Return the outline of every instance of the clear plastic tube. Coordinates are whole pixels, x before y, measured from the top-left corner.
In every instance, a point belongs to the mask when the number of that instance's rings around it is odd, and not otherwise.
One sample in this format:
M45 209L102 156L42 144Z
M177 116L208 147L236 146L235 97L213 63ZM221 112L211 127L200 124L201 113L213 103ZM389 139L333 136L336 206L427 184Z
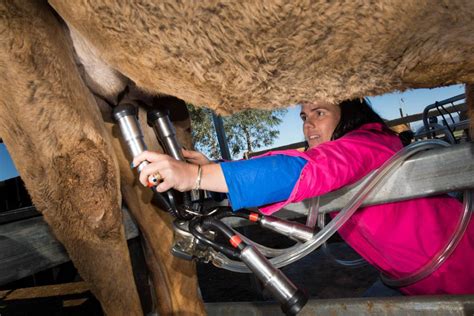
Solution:
M239 235L243 241L256 247L264 256L268 258L275 257L282 255L289 251L291 251L301 243L298 242L294 245L288 248L283 249L279 249L267 247L251 240L234 229L233 229L235 233Z
M464 191L463 213L460 215L458 223L454 232L453 236L443 248L439 250L437 254L426 264L414 272L406 276L400 278L394 279L382 273L381 278L384 283L392 287L404 287L419 281L425 278L437 269L453 252L462 238L470 221L472 213L472 192L468 190Z
M316 225L321 229L323 229L325 225L325 213L319 211L319 207L320 197L319 196L311 198L306 222L306 226L310 227L315 229ZM324 242L321 247L325 255L338 264L342 266L356 268L367 264L367 261L362 258L357 259L353 260L342 260L335 257L331 252L330 248L326 242Z
M338 264L345 267L355 268L364 266L368 264L368 263L364 258L360 258L352 260L344 260L336 258L331 252L331 251L327 243L322 243L324 244L320 247L326 255L327 256L332 260Z
M316 223L317 225L319 211L320 197L318 196L311 198L311 199L306 222L306 226L310 227L314 229L316 228Z
M354 268L363 266L368 264L368 263L365 259L361 258L356 259L352 260L344 260L336 258L331 252L330 247L327 242L324 242L321 247L322 251L326 254L325 255L338 264L345 267L349 267ZM318 215L318 228L323 229L325 225L325 213L321 212Z
M404 148L398 152L387 161L377 170L370 175L370 179L352 199L326 227L320 231L310 240L302 244L293 247L283 255L270 259L271 263L278 268L288 265L304 257L319 247L341 227L354 213L373 190L389 175L401 165L406 160L418 152L438 147L446 147L450 145L440 140L428 140L414 143ZM231 271L243 273L250 273L249 269L242 263L232 260L220 254L216 254L213 260L214 265Z
M351 260L344 260L336 258L331 252L330 248L327 242L324 242L321 247L321 248L325 255L338 264L345 267L349 267L354 268L363 266L368 264L366 260L362 258ZM320 229L323 229L325 225L325 212L319 212L319 196L316 202L314 197L311 203L311 207L310 211L316 210L317 216L317 224ZM309 222L309 215L308 220ZM314 215L315 214L309 214Z

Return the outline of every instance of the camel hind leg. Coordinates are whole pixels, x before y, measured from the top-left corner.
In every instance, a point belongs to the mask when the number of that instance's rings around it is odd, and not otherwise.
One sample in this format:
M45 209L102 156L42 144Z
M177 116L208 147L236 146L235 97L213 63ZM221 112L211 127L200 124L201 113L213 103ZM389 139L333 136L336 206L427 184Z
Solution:
M133 278L124 231L121 221L118 165L95 103L81 80L74 61L71 46L62 26L53 14L49 6L42 1L29 1L20 2L8 1L0 3L0 10L3 16L0 20L0 32L2 36L0 56L0 133L23 179L36 207L44 216L58 240L63 243L83 279L89 283L94 294L100 301L107 315L141 315L142 311Z
M162 211L158 210L151 203L152 191L142 186L137 179L137 174L130 169L130 157L126 156L127 148L120 139L118 127L111 124L106 124L113 138L113 143L120 167L123 197L126 202L131 213L140 229L145 245L147 257L147 264L151 274L158 305L157 310L160 315L202 315L206 314L203 302L198 291L198 284L195 263L179 259L171 255L170 251L173 241L172 216ZM181 115L180 120L174 122L178 138L181 144L188 148L192 148L189 117ZM146 112L140 109L139 116L146 143L150 150L162 151L153 132L146 124ZM187 109L183 103L169 104L175 111L180 107L182 111Z

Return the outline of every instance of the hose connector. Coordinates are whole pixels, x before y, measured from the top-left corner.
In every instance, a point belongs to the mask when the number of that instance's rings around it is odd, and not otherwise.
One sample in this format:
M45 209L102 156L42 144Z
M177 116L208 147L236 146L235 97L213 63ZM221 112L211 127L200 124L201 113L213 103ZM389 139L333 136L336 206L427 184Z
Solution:
M137 109L132 105L128 103L124 103L114 108L113 112L113 116L115 120L118 124L120 128L122 136L127 146L130 155L134 158L147 149L147 147L144 141L144 136L137 118ZM138 171L141 171L148 163L147 161L143 161L137 168Z
M260 224L261 226L293 239L304 242L308 241L312 239L314 234L314 230L312 228L300 223L292 222L281 219L271 216L262 216L260 219Z
M184 161L184 159L181 151L181 147L177 139L176 135L176 131L173 125L170 120L169 115L168 109L154 108L147 112L147 122L149 126L153 128L157 137L164 147L165 152L177 160Z
M136 107L128 103L124 103L113 109L113 116L120 128L122 136L132 157L135 157L148 149L144 140L144 136L138 121L137 111ZM177 212L172 208L170 204L162 194L156 191L156 187L152 187L153 192L155 193L155 197L160 207L165 211L170 213L176 217ZM148 161L144 161L136 168L140 173L144 167L149 164Z
M295 286L280 270L272 266L267 258L264 257L260 252L250 245L247 245L241 252L241 259L255 275L280 303L283 312L287 315L296 315L304 306L307 302L308 298L306 294Z
M177 141L176 131L169 117L169 112L166 108L160 107L156 107L147 111L147 122L150 127L152 127L158 140L162 145L165 152L166 153L175 159L181 161L185 161L181 150L181 146L178 140ZM191 192L187 192L179 193L173 190L169 190L167 193L172 205L177 209L178 218L185 219L190 219L194 216L195 210L193 210Z

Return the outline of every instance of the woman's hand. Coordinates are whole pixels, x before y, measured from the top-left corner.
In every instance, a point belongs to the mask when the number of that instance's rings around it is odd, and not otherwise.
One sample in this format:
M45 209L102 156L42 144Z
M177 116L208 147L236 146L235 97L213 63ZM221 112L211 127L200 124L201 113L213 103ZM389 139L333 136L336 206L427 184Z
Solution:
M153 183L149 183L148 179L152 176L158 175L158 177L163 181L156 186L156 190L159 192L164 192L172 188L182 192L192 190L198 174L198 166L177 160L165 154L149 151L145 151L134 158L132 165L133 167L137 166L144 161L148 161L150 163L141 170L139 177L139 181L145 186L155 185Z
M182 153L184 158L189 162L196 165L204 165L212 163L205 155L200 152L183 149L182 148Z

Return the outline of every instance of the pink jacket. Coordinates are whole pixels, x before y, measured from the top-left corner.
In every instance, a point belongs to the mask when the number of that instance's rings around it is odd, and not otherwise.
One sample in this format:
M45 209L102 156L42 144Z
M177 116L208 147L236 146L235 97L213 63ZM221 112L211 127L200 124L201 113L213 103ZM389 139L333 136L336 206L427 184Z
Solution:
M338 232L346 242L371 264L392 277L401 277L417 270L430 260L446 243L452 234L462 211L462 204L455 199L447 196L435 196L406 201L366 207L357 211ZM295 150L270 152L266 155L279 154L302 157L308 161L288 200L260 208L264 214L270 214L290 203L327 193L356 182L373 170L379 167L397 151L402 148L400 140L394 135L383 130L379 123L365 125L337 140L325 143L303 153ZM448 259L432 274L419 282L400 289L403 293L412 295L427 294L474 294L474 288L474 226L472 218L466 232L457 247Z

